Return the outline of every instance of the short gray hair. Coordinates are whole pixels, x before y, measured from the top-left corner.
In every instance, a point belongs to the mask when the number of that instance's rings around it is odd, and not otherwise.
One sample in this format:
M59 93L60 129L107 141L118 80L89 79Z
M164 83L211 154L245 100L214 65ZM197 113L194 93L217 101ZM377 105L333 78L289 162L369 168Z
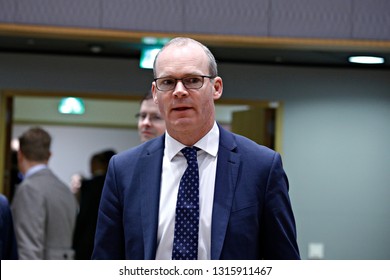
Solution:
M167 47L172 45L179 46L185 46L191 44L196 44L200 46L203 49L209 60L209 71L208 75L209 75L213 77L218 76L217 63L215 57L207 47L201 43L193 39L185 37L176 37L169 41L158 53L155 58L153 66L153 70L154 78L158 78L156 76L156 63L160 53L164 51Z

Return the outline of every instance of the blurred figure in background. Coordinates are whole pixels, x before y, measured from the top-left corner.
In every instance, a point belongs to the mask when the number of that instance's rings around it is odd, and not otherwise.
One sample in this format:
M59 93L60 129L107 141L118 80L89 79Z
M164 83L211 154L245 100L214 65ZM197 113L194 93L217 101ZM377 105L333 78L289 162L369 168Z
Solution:
M93 249L99 204L102 191L108 166L109 160L116 152L112 150L108 150L94 154L91 158L90 163L90 168L92 176L90 179L85 179L81 181L81 185L79 193L80 195L80 209L77 217L76 226L73 239L73 247L75 251L75 259L82 260L86 260L91 259Z
M140 137L141 142L146 142L146 141L161 135L165 132L166 127L165 126L165 122L161 115L157 104L154 102L153 97L151 92L148 92L141 101L140 112L136 114L138 121L138 130Z
M0 260L14 260L18 259L17 249L17 245L15 235L12 215L9 203L6 197L2 194L0 194Z
M94 239L97 221L98 211L101 195L110 158L116 153L111 150L95 154L91 157L91 172L93 176L91 179L82 181L78 194L80 203L80 209L77 220L73 243L73 247L76 252L76 259L91 259L94 243ZM158 107L155 103L151 92L150 91L144 95L140 105L140 111L136 115L138 122L138 131L141 142L145 142L151 139L161 135L165 132L165 122L161 115Z
M17 150L11 150L11 168L10 173L11 171L10 178L10 195L9 202L12 203L13 198L16 191L17 185L20 184L23 179L23 175L22 174L19 170L18 168L17 155Z
M20 171L24 177L23 181L18 186L13 199L11 206L13 216L18 247L19 258L28 260L37 259L74 259L74 254L72 247L72 238L74 230L78 206L75 198L67 185L60 181L56 175L48 168L48 162L51 155L50 147L51 143L51 136L43 129L39 127L33 127L26 131L19 137L18 166Z
M79 204L80 202L80 191L82 180L84 179L83 175L79 173L76 173L71 176L70 187L70 188L72 192L75 196L78 202Z

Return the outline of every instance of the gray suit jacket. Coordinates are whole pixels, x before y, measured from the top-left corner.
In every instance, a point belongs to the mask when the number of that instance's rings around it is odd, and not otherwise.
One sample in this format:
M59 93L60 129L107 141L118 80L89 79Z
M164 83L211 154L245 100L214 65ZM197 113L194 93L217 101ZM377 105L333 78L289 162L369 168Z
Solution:
M13 214L16 236L18 244L19 259L74 259L74 254L72 247L72 239L78 207L76 199L67 186L62 182L48 169L44 169L34 174L27 178L18 186L11 206Z

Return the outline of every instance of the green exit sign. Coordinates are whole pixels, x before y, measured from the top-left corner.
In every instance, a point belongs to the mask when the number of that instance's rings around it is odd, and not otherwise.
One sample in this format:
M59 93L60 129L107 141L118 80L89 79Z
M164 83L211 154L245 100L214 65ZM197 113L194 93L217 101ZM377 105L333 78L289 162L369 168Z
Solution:
M80 115L85 113L85 106L83 100L80 98L70 97L66 97L68 98L62 98L60 101L58 108L59 113L64 114L76 114Z

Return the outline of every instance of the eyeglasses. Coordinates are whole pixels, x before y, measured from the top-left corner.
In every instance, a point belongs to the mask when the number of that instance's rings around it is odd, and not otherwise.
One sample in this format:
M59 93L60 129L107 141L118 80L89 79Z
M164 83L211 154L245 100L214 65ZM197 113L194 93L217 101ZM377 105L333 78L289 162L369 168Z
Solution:
M163 120L164 119L160 116L155 114L142 113L138 113L134 116L140 121L144 121L147 117L149 117L150 122L159 122Z
M169 91L175 89L178 80L179 81L180 80L183 84L186 89L199 89L203 86L204 82L204 78L207 78L212 79L216 77L214 76L198 75L196 76L190 76L179 79L167 77L157 78L154 79L157 89L161 91Z

